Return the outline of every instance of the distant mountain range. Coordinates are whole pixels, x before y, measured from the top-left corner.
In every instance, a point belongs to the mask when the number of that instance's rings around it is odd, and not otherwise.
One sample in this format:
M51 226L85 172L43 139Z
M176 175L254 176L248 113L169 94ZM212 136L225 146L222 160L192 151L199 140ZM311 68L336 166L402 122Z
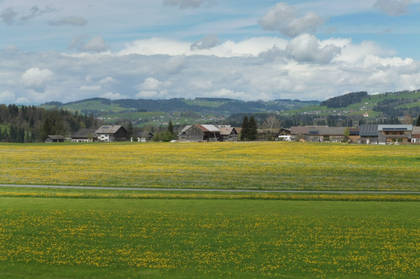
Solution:
M53 102L43 104L42 107L49 109L63 109L88 114L93 114L107 122L114 122L125 119L134 121L138 125L164 125L170 120L179 125L195 122L202 122L221 121L232 115L239 114L268 114L272 113L283 116L292 115L317 115L321 117L335 115L353 118L368 118L372 119L381 118L400 117L405 115L418 116L420 112L420 90L414 91L404 91L370 95L366 92L357 92L347 94L324 101L306 101L283 99L268 101L245 101L223 98L205 98L187 99L179 98L163 100L133 99L112 100L101 98L96 98L67 103Z
M130 99L112 100L101 98L94 98L64 104L59 102L53 102L47 103L41 106L48 108L60 108L78 111L85 113L92 113L101 115L105 115L109 113L134 112L191 112L212 114L219 115L228 115L236 113L276 112L297 109L311 105L319 105L319 101L282 100L264 101L246 101L224 98L206 98L186 99L180 98L161 100L135 99Z

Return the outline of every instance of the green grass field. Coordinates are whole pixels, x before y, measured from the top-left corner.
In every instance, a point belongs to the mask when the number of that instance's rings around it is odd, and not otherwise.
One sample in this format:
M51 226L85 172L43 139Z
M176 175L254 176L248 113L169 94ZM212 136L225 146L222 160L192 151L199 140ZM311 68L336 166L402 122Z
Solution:
M418 256L420 232L420 204L416 202L360 202L245 200L163 200L20 198L4 198L0 199L0 278L227 278L419 278L420 260Z
M102 190L13 188L0 186L0 278L25 279L116 278L279 278L302 279L310 278L359 279L420 278L420 194L348 194L177 192L139 192ZM167 144L125 144L65 144L59 145L37 144L0 144L0 184L29 184L183 188L357 190L420 191L420 146L368 146L335 144L261 143Z
M126 143L106 144L20 145L0 144L0 183L15 184L75 185L174 188L272 189L321 190L387 190L420 191L420 146L378 146L335 144L311 144L270 142L242 143L162 143L134 144Z

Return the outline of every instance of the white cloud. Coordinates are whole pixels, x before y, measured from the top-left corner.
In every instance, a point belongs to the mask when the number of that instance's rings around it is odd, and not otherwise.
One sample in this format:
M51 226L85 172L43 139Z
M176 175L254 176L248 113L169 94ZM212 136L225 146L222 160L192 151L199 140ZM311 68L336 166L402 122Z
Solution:
M112 100L121 99L125 99L128 97L125 95L123 95L119 93L109 92L108 92L104 94L99 97L110 99Z
M168 92L167 88L171 86L171 82L163 82L159 80L152 77L149 77L145 79L143 83L138 86L140 91L136 96L138 98L164 98L168 97Z
M306 62L322 63L324 64L329 63L341 52L340 48L334 45L330 44L323 46L322 47L321 43L314 35L304 34L297 37L290 41L286 49L286 53L291 57L297 61L305 63Z
M244 40L239 42L227 41L212 48L208 49L203 49L191 48L191 43L182 41L171 40L160 38L155 38L135 41L126 45L124 49L117 53L119 55L128 55L132 54L145 55L159 55L182 56L201 55L223 57L239 57L256 56L270 49L274 46L284 47L287 45L287 41L283 39L270 37L258 37Z
M22 81L25 86L30 88L37 89L42 89L46 84L48 82L52 79L53 75L53 72L48 69L32 68L30 68L23 73L22 77Z
M0 92L0 104L9 104L15 102L15 98L16 98L15 94L13 92L9 91L5 90L7 91Z
M164 0L164 4L167 5L173 6L177 6L182 9L191 8L197 8L201 6L206 3L210 3L215 2L212 0Z
M17 50L12 52L0 52L0 57L3 66L0 70L0 87L2 91L17 92L15 99L26 98L27 104L54 101L66 102L100 96L114 99L129 98L227 97L248 100L288 98L299 99L323 99L347 92L363 90L378 92L420 88L420 62L413 59L399 57L391 51L382 48L371 42L354 43L349 38L332 38L325 40L320 40L314 36L305 34L297 37L289 41L271 37L253 38L239 42L223 43L223 50L206 50L197 55L189 49L192 42L185 42L187 55L170 55L164 52L158 55L123 55L119 53L85 53L81 55L70 55L51 52L39 53L28 53Z
M374 3L374 7L382 11L391 16L398 16L402 15L406 13L409 5L414 1L410 0L377 0L375 4Z
M293 37L303 33L314 33L325 22L322 18L316 14L312 12L307 13L303 16L299 16L298 11L293 7L285 3L279 3L269 10L269 11L259 22L262 27L267 30L273 31L277 31L284 35L291 37Z
M208 35L202 39L193 43L191 46L191 50L212 49L220 44L220 42L219 38L215 35Z
M101 86L97 85L84 85L80 87L80 90L85 91L98 91L102 89Z
M109 76L104 78L100 80L99 79L99 84L105 85L103 84L110 84L118 82L113 78Z

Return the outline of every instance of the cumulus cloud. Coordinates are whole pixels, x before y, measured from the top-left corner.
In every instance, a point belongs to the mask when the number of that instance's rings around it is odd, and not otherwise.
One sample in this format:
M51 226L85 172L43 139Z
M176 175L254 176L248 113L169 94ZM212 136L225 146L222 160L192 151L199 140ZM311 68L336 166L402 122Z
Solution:
M312 12L310 12L302 16L299 15L297 9L285 3L279 3L272 8L268 12L259 22L262 27L266 30L277 31L286 36L293 37L303 33L312 33L316 32L319 27L324 24L324 19Z
M70 17L65 17L58 19L53 20L48 22L49 25L54 26L77 26L83 26L87 25L88 21L85 18L77 16L68 16Z
M252 38L241 41L240 42L226 41L212 48L206 49L191 49L191 42L178 41L160 38L155 38L140 40L127 44L124 49L117 54L122 55L129 55L133 54L144 55L161 55L180 56L203 55L210 55L220 57L239 57L256 56L270 49L274 46L278 46L283 47L287 45L287 41L279 38L267 37L259 37L257 38Z
M22 74L22 81L25 86L29 88L38 89L43 89L47 83L51 80L53 76L53 72L48 69L32 68L30 68Z
M204 4L206 3L210 3L215 2L212 0L164 0L164 4L167 5L172 6L176 6L182 9L193 8L198 8Z
M407 11L408 6L414 1L410 0L377 0L375 4L374 3L374 7L382 11L391 16L399 16L405 14Z
M332 59L336 57L341 51L341 49L335 45L329 44L322 46L320 41L314 36L309 34L304 34L297 37L290 41L286 49L286 53L291 57L297 61L305 63L310 62L325 64L330 63Z
M224 97L250 100L287 98L300 99L323 99L347 92L363 90L378 92L420 88L420 62L413 59L399 57L391 51L381 48L372 42L354 43L348 38L333 38L326 40L320 40L314 36L306 34L287 41L276 38L253 38L243 42L234 42L230 47L231 55L215 56L216 51L212 49L200 55L193 54L182 56L162 53L158 55L131 54L125 55L110 52L98 53L84 53L80 55L49 52L42 53L12 52L0 52L0 58L3 65L0 70L0 92L4 91L15 92L15 100L25 97L28 105L55 100L65 102L100 96L113 99L130 98L165 98ZM186 51L190 51L191 42L186 42ZM266 53L261 54L262 50L269 51L270 57ZM236 56L231 54L245 53L249 54ZM260 55L249 55L253 53Z
M149 77L145 79L143 83L139 85L139 93L135 96L138 98L164 98L168 96L168 92L167 88L172 85L171 84L170 82L163 82L159 80L152 77Z
M221 44L220 40L219 39L216 35L208 35L202 39L193 43L191 46L191 50L192 50L211 49Z
M109 92L108 92L100 96L100 97L109 99L114 100L121 99L125 99L128 97L125 95L123 95L119 93Z

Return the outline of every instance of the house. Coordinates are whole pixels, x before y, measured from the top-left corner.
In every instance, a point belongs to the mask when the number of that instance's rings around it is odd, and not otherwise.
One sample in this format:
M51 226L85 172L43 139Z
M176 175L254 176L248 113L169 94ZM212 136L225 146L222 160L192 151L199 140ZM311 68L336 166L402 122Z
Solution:
M360 138L360 128L349 128L348 133L349 141L350 139L351 143L360 143L361 139Z
M128 134L127 130L123 127L119 125L104 125L99 128L95 133L97 136L99 141L104 142L124 141L128 140Z
M239 137L239 134L237 130L233 127L229 125L217 125L217 129L218 127L220 131L221 140L224 141L238 141Z
M260 141L273 141L277 139L279 135L279 129L257 129L257 140Z
M296 127L291 127L290 131L292 136L297 140L312 142L342 142L346 140L346 132L348 128L344 127L339 127L317 126L294 126Z
M411 140L412 143L416 144L420 144L420 127L418 126L414 127L413 128Z
M282 128L281 130L280 128L279 134L277 140L278 141L285 141L290 142L294 139L291 133L291 131L290 129Z
M413 125L378 125L378 140L379 144L406 144L411 143L411 138L413 129Z
M220 141L222 140L221 133L220 129L214 125L206 125L197 124L193 125L189 125L185 127L184 128L179 134L178 137L180 141L190 141L194 142L211 141Z
M138 142L147 142L152 141L152 140L154 136L154 134L150 131L143 131L139 133L138 133L136 138Z
M378 135L379 137L378 130L378 125L376 124L364 124L366 125L362 125L358 128L360 129L359 133L360 137L360 143L365 144L378 144L379 142Z
M97 137L95 133L95 130L89 129L82 129L80 130L71 136L71 141L75 143L87 143L97 141Z
M45 143L61 143L65 141L65 137L61 135L48 135L47 140L46 138Z

